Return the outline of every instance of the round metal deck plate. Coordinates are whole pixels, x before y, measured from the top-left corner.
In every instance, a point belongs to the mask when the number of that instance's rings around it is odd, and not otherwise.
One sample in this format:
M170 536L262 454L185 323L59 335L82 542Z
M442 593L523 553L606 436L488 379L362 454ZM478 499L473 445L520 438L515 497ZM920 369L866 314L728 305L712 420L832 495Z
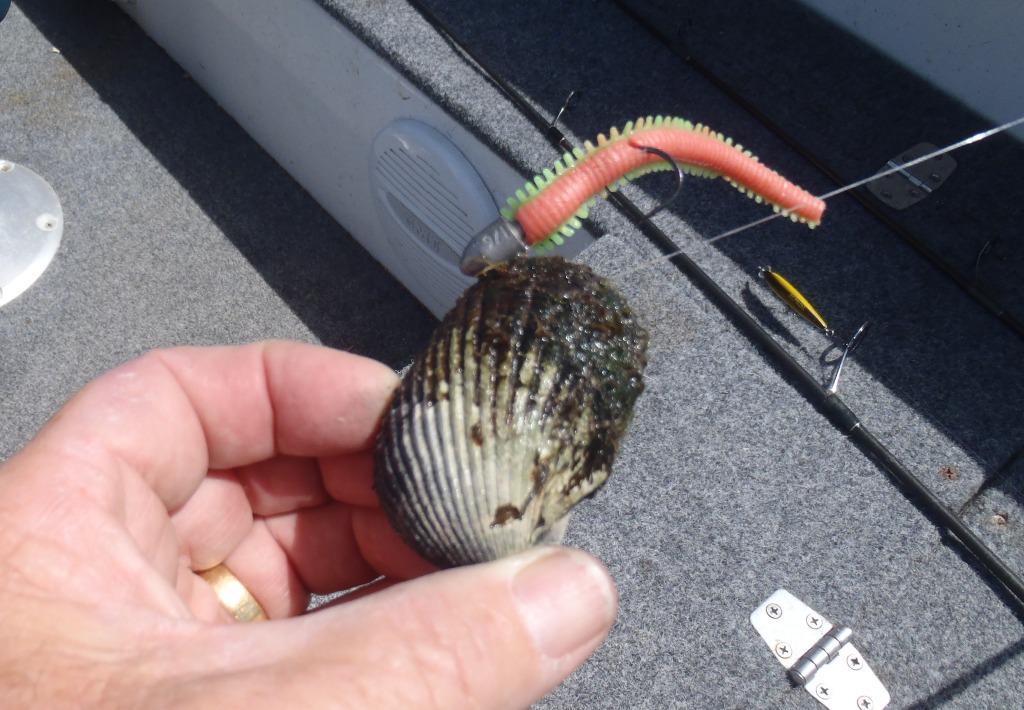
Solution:
M29 288L42 274L50 263L60 244L63 228L63 214L57 194L44 179L26 167L0 159L0 306L5 305Z

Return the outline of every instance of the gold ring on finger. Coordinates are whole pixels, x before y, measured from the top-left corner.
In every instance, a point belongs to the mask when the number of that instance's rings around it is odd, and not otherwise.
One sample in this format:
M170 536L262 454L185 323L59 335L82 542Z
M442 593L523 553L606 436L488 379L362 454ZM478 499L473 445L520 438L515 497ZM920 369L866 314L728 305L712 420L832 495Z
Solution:
M210 586L213 590L221 604L237 621L244 623L258 621L266 621L268 618L263 608L241 581L222 563L212 568L198 573Z

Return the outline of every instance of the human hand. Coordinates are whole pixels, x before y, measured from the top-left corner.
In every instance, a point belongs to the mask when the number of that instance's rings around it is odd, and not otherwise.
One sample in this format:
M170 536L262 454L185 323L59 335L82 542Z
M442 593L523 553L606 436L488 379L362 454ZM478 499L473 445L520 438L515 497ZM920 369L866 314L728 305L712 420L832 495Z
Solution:
M72 399L21 452L0 467L0 706L61 706L368 707L524 707L554 687L601 643L617 611L614 586L599 562L580 552L551 547L493 563L437 572L397 539L380 510L371 486L375 429L397 379L388 368L365 358L313 346L278 342L236 347L179 349L154 352L103 375ZM224 563L252 593L272 620L268 623L234 624L207 583L195 573ZM328 593L384 577L333 606L304 615L309 592Z

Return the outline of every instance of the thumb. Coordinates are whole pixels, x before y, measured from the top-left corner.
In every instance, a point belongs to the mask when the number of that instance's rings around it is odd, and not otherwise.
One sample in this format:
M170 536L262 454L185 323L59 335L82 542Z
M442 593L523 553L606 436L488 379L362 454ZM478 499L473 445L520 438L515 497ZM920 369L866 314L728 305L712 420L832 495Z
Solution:
M242 680L250 690L268 680L273 686L250 697L282 700L289 706L373 708L524 708L545 695L586 659L606 637L617 611L617 594L609 574L599 561L580 551L549 546L491 563L443 571L406 582L357 600L291 620L274 622L244 629L268 637L257 641L250 637L251 649L270 643L282 671Z
M502 561L441 572L415 580L326 612L334 615L321 641L326 647L313 652L326 671L335 664L349 667L363 694L353 707L523 708L545 695L586 659L606 637L617 610L617 597L612 580L601 563L583 552L564 548L544 548ZM334 682L344 677L334 674Z

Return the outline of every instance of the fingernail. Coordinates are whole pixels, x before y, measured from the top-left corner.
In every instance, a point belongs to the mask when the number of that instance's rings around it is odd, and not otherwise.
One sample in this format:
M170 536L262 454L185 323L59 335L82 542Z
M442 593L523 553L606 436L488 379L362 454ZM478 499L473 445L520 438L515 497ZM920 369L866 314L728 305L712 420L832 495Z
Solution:
M512 589L522 616L539 650L550 658L559 658L593 641L599 634L603 635L611 625L617 608L617 594L608 574L598 562L584 553L563 548L554 548L531 562L517 572L512 583Z

